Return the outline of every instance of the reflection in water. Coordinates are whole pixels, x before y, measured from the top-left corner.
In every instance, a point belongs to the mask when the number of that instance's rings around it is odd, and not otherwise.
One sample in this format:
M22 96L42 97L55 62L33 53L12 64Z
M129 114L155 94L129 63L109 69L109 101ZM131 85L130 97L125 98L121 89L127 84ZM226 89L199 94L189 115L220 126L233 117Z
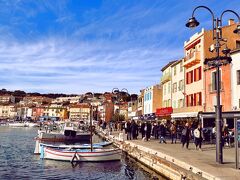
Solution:
M125 175L130 179L134 179L134 175L135 173L133 169L128 165L124 165L125 167Z
M83 162L75 164L71 164L70 162L66 162L49 160L41 160L39 156L33 155L35 144L34 138L37 133L37 129L31 128L18 128L0 127L0 179L73 179L90 180L88 179L96 180L94 179L103 180L130 180L135 179L137 180L154 179L155 175L158 179L162 179L162 177L158 176L154 172L146 170L145 167L138 163L134 160L127 157L124 153L121 161L108 162L100 163L95 163ZM95 142L102 141L95 136Z

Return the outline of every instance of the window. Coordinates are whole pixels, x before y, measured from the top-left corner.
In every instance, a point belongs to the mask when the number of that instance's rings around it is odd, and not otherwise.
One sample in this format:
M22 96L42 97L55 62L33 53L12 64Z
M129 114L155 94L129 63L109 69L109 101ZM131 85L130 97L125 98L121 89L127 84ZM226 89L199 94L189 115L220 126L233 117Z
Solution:
M183 99L179 99L178 102L178 108L182 108L183 106Z
M239 109L240 107L240 98L239 100Z
M198 81L201 80L201 67L200 67L196 69L194 69L194 81Z
M173 102L173 108L177 108L175 99Z
M237 85L240 85L240 70L237 70Z
M177 83L173 83L173 91L172 89L173 93L177 92Z
M176 70L177 72L176 67L176 66L174 66L174 77L176 74Z
M168 93L171 93L171 85L172 84L168 83Z
M236 49L239 49L240 47L240 41L236 41Z
M181 61L180 66L180 72L184 71L183 70L183 63Z
M186 102L187 100L186 105L187 103L187 107L195 105L194 104L194 96L192 93L191 95L187 95Z
M195 106L199 106L202 105L202 94L200 91L199 93L195 93L194 96L194 104Z
M172 106L171 105L171 100L169 98L168 103L168 107Z
M211 89L212 91L216 91L217 89L217 75L216 71L214 72L212 72L212 84ZM219 71L220 75L220 83L221 81L221 71ZM220 84L220 89L221 87L221 82Z
M187 72L186 75L186 84L189 84L193 82L193 71L189 71L191 72Z
M179 84L178 90L181 91L183 90L183 80L181 80L180 79Z

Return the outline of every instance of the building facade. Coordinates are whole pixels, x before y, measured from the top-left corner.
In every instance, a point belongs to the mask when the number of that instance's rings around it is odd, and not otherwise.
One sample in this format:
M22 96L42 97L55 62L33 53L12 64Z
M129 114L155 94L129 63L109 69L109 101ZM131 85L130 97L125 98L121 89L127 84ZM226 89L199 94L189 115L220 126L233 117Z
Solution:
M155 119L155 116L157 109L162 107L162 86L158 84L149 87L145 89L144 88L144 92L143 97L144 95L143 104L144 108L143 109L143 113L146 119L147 118Z
M240 62L240 43L238 48L231 52L232 61L231 66L231 87L232 91L231 96L231 104L232 110L240 110Z

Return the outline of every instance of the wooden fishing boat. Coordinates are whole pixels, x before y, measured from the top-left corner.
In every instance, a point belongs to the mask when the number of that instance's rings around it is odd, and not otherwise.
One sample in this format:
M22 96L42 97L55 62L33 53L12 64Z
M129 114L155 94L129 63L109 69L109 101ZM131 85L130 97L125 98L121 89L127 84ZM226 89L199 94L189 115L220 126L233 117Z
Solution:
M40 153L40 158L45 159L58 160L62 161L79 162L94 162L113 161L120 160L121 158L121 150L117 148L107 149L92 149L92 151L89 149L69 149L71 150L65 149L59 149L41 146Z

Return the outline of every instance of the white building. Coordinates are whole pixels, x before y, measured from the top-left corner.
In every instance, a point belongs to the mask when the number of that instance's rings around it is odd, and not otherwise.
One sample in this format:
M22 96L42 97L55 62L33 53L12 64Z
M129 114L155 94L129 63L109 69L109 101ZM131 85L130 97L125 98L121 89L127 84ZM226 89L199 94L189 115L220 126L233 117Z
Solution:
M71 103L78 103L80 100L82 96L76 96L72 97L59 97L53 100L52 103L60 103L69 101Z
M182 59L178 61L177 61L171 65L171 76L172 76L171 80L172 86L171 84L172 90L172 98L171 96L172 104L172 108L183 108L184 106L184 72L183 61ZM169 98L168 96L167 94L167 98Z
M160 108L162 105L162 98L161 100L162 94L162 89L161 85L157 84L146 88L143 92L143 113L145 116L148 115L154 115L152 114L156 113L157 108Z
M232 106L232 110L240 110L240 46L238 49L231 52L232 61L231 68L231 84L232 94L231 98Z
M162 104L163 107L171 107L172 105L172 87L171 89L172 85L172 70L171 65L176 62L178 61L172 61L170 62L165 66L161 69L162 73L161 84L163 89Z

